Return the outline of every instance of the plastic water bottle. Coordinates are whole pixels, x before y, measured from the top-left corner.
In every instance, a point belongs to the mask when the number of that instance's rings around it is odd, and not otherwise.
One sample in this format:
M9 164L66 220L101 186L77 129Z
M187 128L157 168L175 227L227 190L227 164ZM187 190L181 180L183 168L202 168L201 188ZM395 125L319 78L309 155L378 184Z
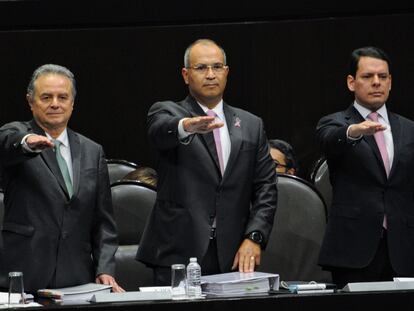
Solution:
M201 293L201 268L199 264L197 262L197 258L195 257L191 257L190 262L187 267L187 294L188 298L198 298L202 296Z

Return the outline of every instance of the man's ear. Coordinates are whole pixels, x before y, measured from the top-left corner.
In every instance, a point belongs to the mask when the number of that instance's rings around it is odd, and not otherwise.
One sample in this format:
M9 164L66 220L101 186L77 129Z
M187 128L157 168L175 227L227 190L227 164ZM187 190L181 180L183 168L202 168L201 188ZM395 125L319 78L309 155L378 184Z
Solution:
M353 76L352 75L348 75L347 78L347 85L349 90L353 92L354 92L355 88L355 80Z
M392 83L392 78L391 73L389 77L390 81L390 84L389 91L391 91Z
M30 107L32 108L32 98L30 94L26 94L26 99Z
M182 74L185 84L189 85L187 84L189 84L188 79L188 69L184 67L182 69Z

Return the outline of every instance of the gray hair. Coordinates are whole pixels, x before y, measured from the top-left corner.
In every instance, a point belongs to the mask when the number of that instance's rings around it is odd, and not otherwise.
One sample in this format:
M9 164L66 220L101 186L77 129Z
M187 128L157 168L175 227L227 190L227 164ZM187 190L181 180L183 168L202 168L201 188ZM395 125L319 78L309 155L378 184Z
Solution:
M199 39L189 45L185 51L184 58L184 66L185 68L189 68L190 66L190 53L192 48L197 44L210 45L214 45L218 47L221 51L223 55L224 66L225 65L227 65L226 60L226 54L223 48L220 46L214 41L210 39Z
M66 77L71 81L72 87L72 95L74 100L76 96L76 83L74 75L70 70L65 67L59 65L51 64L45 64L36 69L33 73L30 81L27 88L27 93L31 99L32 97L33 99L34 91L34 84L39 77L43 75L52 74L61 75Z

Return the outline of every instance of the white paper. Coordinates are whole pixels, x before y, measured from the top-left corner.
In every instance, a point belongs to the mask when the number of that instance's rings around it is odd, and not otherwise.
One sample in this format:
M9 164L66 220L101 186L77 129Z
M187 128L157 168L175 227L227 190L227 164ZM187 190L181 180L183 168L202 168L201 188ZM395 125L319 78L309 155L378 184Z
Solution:
M0 304L7 304L8 302L8 292L0 292ZM21 297L21 295L19 294L11 294L11 303L16 304L18 304Z
M53 289L43 289L38 291L39 296L54 298L48 295L48 293L60 293L62 301L66 301L72 300L85 301L90 300L95 293L102 292L109 293L112 287L111 285L107 285L94 283L89 283L76 286L63 288Z
M134 301L157 300L171 300L172 298L170 292L161 291L157 292L150 292L132 291L127 292L117 293L98 293L94 295L91 299L92 302L117 302Z
M94 292L98 291L112 288L112 286L111 285L107 285L94 283L89 283L81 285L57 289L56 290L61 292L65 295L73 295L87 293Z
M334 293L334 289L318 289L314 290L299 290L295 293L300 294L315 294L330 293Z
M226 273L204 276L201 277L202 289L206 295L227 296L252 295L265 293L267 294L270 289L274 290L278 290L279 286L279 275L275 274L260 272L251 272L247 273L233 272Z
M21 295L13 293L12 295L11 293L11 300L12 308L21 308L37 306L43 306L37 303L33 302L32 302L24 304L19 304L20 299ZM8 301L8 292L0 292L0 309L2 309L9 308ZM33 299L33 295L29 294L25 294L26 300L27 302L27 299Z
M36 307L42 307L44 306L40 304L35 302L29 302L31 303L21 304L14 304L10 307L7 303L5 304L0 304L0 309L19 308Z
M292 289L296 289L297 291L312 290L321 290L326 289L326 284L322 283L316 283L312 284L300 284L294 285L293 284Z
M144 292L171 292L171 287L169 286L154 286L152 287L139 287L139 291Z
M234 272L211 275L203 276L201 278L201 283L217 283L222 284L235 283L239 283L240 281L257 280L262 279L266 279L270 277L279 277L279 275L270 273L259 272L255 271L256 272L249 272L245 273L239 272Z

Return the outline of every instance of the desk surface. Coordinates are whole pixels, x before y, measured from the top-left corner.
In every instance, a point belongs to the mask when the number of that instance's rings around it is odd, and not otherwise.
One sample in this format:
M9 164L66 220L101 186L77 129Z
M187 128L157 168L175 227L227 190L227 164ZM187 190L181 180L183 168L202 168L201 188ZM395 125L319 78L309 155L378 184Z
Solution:
M103 310L130 311L135 310L144 311L148 310L152 311L165 310L172 311L176 310L181 311L212 311L219 310L240 311L249 310L256 311L307 310L311 311L315 310L320 311L326 310L333 311L341 310L352 311L362 310L366 311L375 310L397 311L396 308L407 306L410 310L414 304L414 290L399 291L352 293L314 294L274 294L267 296L220 298L209 298L201 300L165 301L145 301L133 302L101 303L89 303L75 304L74 302L58 305L42 301L46 308L26 308L23 310L48 310L99 311Z

